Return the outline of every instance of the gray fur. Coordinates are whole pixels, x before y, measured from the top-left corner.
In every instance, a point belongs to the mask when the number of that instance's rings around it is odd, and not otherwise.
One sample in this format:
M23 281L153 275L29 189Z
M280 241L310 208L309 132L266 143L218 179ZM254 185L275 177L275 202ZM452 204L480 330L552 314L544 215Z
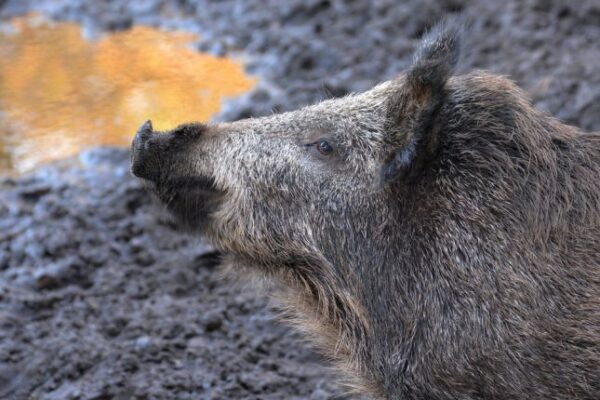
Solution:
M143 127L133 147L133 172L155 183L157 193L183 223L202 232L226 255L229 272L266 281L286 310L289 321L305 331L346 376L348 385L377 399L600 399L600 135L583 133L533 109L521 90L506 78L481 71L451 78L458 51L457 31L445 26L426 38L411 70L366 92L330 100L289 113L216 125L184 125L164 135L154 135L150 126ZM325 139L334 147L333 155L321 155L312 143Z

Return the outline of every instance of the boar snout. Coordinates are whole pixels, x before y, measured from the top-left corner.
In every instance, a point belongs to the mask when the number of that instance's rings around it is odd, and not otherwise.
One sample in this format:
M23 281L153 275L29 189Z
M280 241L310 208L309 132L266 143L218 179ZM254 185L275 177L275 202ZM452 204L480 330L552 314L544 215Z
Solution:
M161 138L160 135L154 133L151 121L149 119L139 128L132 143L130 154L131 154L131 170L134 175L140 178L152 180L158 177L160 164L157 159L159 155L158 153L163 146L157 146L159 140L165 141L169 139L166 137Z
M132 143L130 154L131 154L131 171L135 176L158 183L161 178L163 173L168 172L164 169L170 167L174 158L177 154L185 151L193 140L200 137L202 133L206 130L206 125L195 123L181 125L173 130L164 133L154 131L151 121L148 120L139 128Z

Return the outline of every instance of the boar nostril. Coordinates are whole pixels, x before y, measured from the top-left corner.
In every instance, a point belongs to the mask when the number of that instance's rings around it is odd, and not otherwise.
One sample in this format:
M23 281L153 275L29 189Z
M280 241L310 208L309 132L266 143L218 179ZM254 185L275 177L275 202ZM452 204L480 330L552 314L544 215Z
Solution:
M148 120L142 124L136 133L133 143L133 148L135 151L139 151L145 147L145 143L150 137L153 133L153 127L151 122L152 121Z
M148 120L142 124L137 133L136 136L138 136L142 139L147 139L153 132L153 128L151 120Z
M148 120L142 124L138 130L133 141L131 151L131 169L134 175L143 178L150 178L151 176L149 168L146 163L147 154L143 154L148 151L148 139L153 135L153 129L151 121Z
M144 122L141 127L142 130L147 130L152 131L153 129L152 123L151 120L148 120Z

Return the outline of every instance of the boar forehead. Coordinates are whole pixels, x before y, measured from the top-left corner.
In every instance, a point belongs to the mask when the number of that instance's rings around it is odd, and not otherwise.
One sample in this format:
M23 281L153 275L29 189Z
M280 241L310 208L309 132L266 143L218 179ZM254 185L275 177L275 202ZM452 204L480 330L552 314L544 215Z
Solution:
M247 134L261 134L270 137L309 139L322 136L330 136L343 141L347 141L351 144L360 139L371 140L380 140L383 134L383 127L385 116L387 110L386 105L389 95L393 90L392 86L398 86L391 82L385 82L366 92L357 94L351 94L345 97L327 100L295 111L260 118L244 120L222 125L220 131L225 132Z
M386 144L388 140L385 134L387 103L391 92L397 89L399 82L385 82L366 92L329 100L294 111L260 118L244 120L220 125L216 132L220 138L217 142L221 141L240 157L255 161L256 157L267 157L261 163L298 163L302 167L333 173L346 172L355 174L380 168L386 154ZM325 139L334 146L336 153L331 162L311 160L303 154L302 146L320 139ZM252 168L252 164L245 167Z

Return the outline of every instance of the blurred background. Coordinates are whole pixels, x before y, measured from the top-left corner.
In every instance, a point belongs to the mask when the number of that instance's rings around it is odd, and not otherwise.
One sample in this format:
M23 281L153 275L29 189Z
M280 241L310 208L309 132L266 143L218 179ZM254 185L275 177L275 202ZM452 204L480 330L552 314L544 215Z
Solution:
M473 23L464 43L459 73L479 68L510 76L525 90L537 107L587 131L600 130L600 2L559 0L371 0L214 0L0 0L0 341L0 399L346 399L321 360L295 334L276 323L265 299L248 289L234 288L216 276L216 253L200 239L181 234L140 183L129 176L127 148L136 127L148 118L161 130L188 121L233 120L288 110L313 102L366 89L397 74L409 65L417 39L442 17L459 14L469 17Z

